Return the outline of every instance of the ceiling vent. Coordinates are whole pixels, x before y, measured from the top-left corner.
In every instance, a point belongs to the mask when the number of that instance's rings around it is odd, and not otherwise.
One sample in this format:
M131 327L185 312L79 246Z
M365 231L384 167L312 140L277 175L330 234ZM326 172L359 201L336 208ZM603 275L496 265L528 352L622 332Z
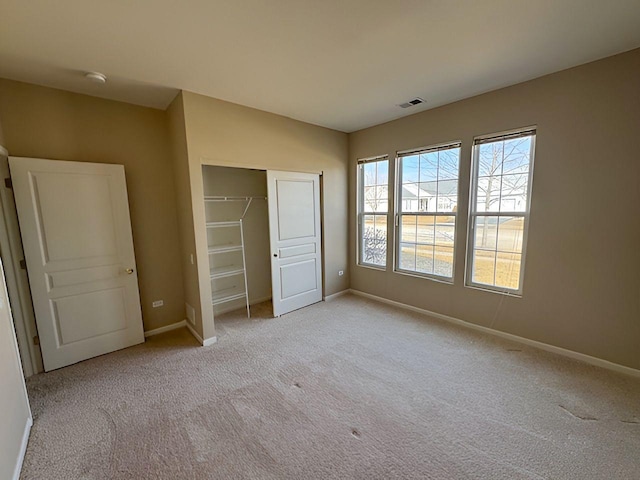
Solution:
M398 105L402 108L407 108L424 103L426 102L421 98L417 97L413 99Z

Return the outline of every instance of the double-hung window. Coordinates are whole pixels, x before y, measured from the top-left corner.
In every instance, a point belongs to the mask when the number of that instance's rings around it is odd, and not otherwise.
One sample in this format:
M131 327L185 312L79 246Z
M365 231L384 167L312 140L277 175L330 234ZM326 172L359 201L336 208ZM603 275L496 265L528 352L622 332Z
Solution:
M358 264L382 268L386 266L388 209L389 200L388 191L388 180L389 164L387 156L358 160L357 188L358 194Z
M522 291L526 238L529 217L531 185L536 134L535 129L530 128L508 133L478 138L474 140L470 206L467 268L466 285L520 295Z
M461 143L457 142L417 150L398 153L397 186L397 214L396 271L416 274L448 281L453 281L454 261L454 250L458 203L458 185Z

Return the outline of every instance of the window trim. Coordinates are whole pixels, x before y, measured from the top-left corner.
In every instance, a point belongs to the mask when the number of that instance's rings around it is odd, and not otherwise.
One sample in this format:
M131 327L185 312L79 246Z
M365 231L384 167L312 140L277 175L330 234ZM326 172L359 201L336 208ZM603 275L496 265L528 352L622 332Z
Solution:
M474 137L472 146L470 179L469 186L469 205L467 219L467 228L465 278L464 287L520 298L523 296L524 278L526 263L526 256L531 208L531 204L535 151L537 136L537 125L525 127L489 134ZM517 138L531 136L530 158L529 163L527 190L526 207L524 212L476 212L475 208L477 197L477 188L479 164L478 146L498 140ZM473 256L475 244L475 220L477 216L518 217L523 217L523 236L518 289L473 282Z
M402 213L402 178L401 159L404 157L431 151L447 150L454 148L460 148L460 155L458 159L457 193L458 203L459 205L460 187L460 174L461 164L462 144L462 140L453 140L455 141L444 142L423 147L404 150L396 152L395 163L395 173L394 186L396 193L394 196L394 236L393 273L431 280L453 286L455 279L456 261L456 257L459 234L459 211L453 212L428 212ZM436 274L404 269L400 268L400 250L402 242L400 235L400 225L402 215L423 216L454 216L455 220L453 246L452 276L448 277Z
M357 159L356 166L356 261L356 265L360 267L368 268L380 271L386 271L388 266L388 257L389 243L388 226L390 213L389 204L389 197L387 200L387 209L386 213L370 212L364 212L364 188L362 176L360 172L360 166L367 163L371 163L381 161L388 161L387 182L387 189L388 193L390 189L390 172L389 155L385 154L359 159ZM362 227L365 214L386 217L387 232L386 239L386 250L385 265L380 265L362 261L362 248L361 248L363 229Z

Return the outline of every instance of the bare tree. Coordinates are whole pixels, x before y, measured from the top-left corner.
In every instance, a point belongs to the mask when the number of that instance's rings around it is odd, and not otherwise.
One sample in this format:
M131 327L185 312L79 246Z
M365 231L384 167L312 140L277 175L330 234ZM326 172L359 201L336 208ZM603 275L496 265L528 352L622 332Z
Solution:
M365 175L364 201L369 207L371 212L379 212L379 207L386 206L385 204L388 200L388 187L381 185L375 185L377 180L375 174L368 172Z
M514 142L497 142L489 144L480 150L479 157L479 176L486 178L486 183L478 181L477 192L477 200L484 199L484 212L490 212L492 207L503 197L520 195L524 196L527 179L526 171L522 170L523 165L529 165L529 150L523 151L519 148L529 142L529 138L521 138ZM482 231L481 246L486 246L488 237L488 217L484 216ZM513 175L521 172L524 175Z

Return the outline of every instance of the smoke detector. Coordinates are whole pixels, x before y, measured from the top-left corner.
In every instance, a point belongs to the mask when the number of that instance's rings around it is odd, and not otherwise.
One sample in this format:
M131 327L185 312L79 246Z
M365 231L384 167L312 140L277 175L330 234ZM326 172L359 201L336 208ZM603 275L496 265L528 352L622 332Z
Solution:
M421 97L417 97L415 98L410 100L404 103L397 105L402 108L407 108L415 106L426 102Z
M104 74L97 72L89 72L85 74L85 78L94 83L101 84L102 84L106 83L107 79L107 78Z

